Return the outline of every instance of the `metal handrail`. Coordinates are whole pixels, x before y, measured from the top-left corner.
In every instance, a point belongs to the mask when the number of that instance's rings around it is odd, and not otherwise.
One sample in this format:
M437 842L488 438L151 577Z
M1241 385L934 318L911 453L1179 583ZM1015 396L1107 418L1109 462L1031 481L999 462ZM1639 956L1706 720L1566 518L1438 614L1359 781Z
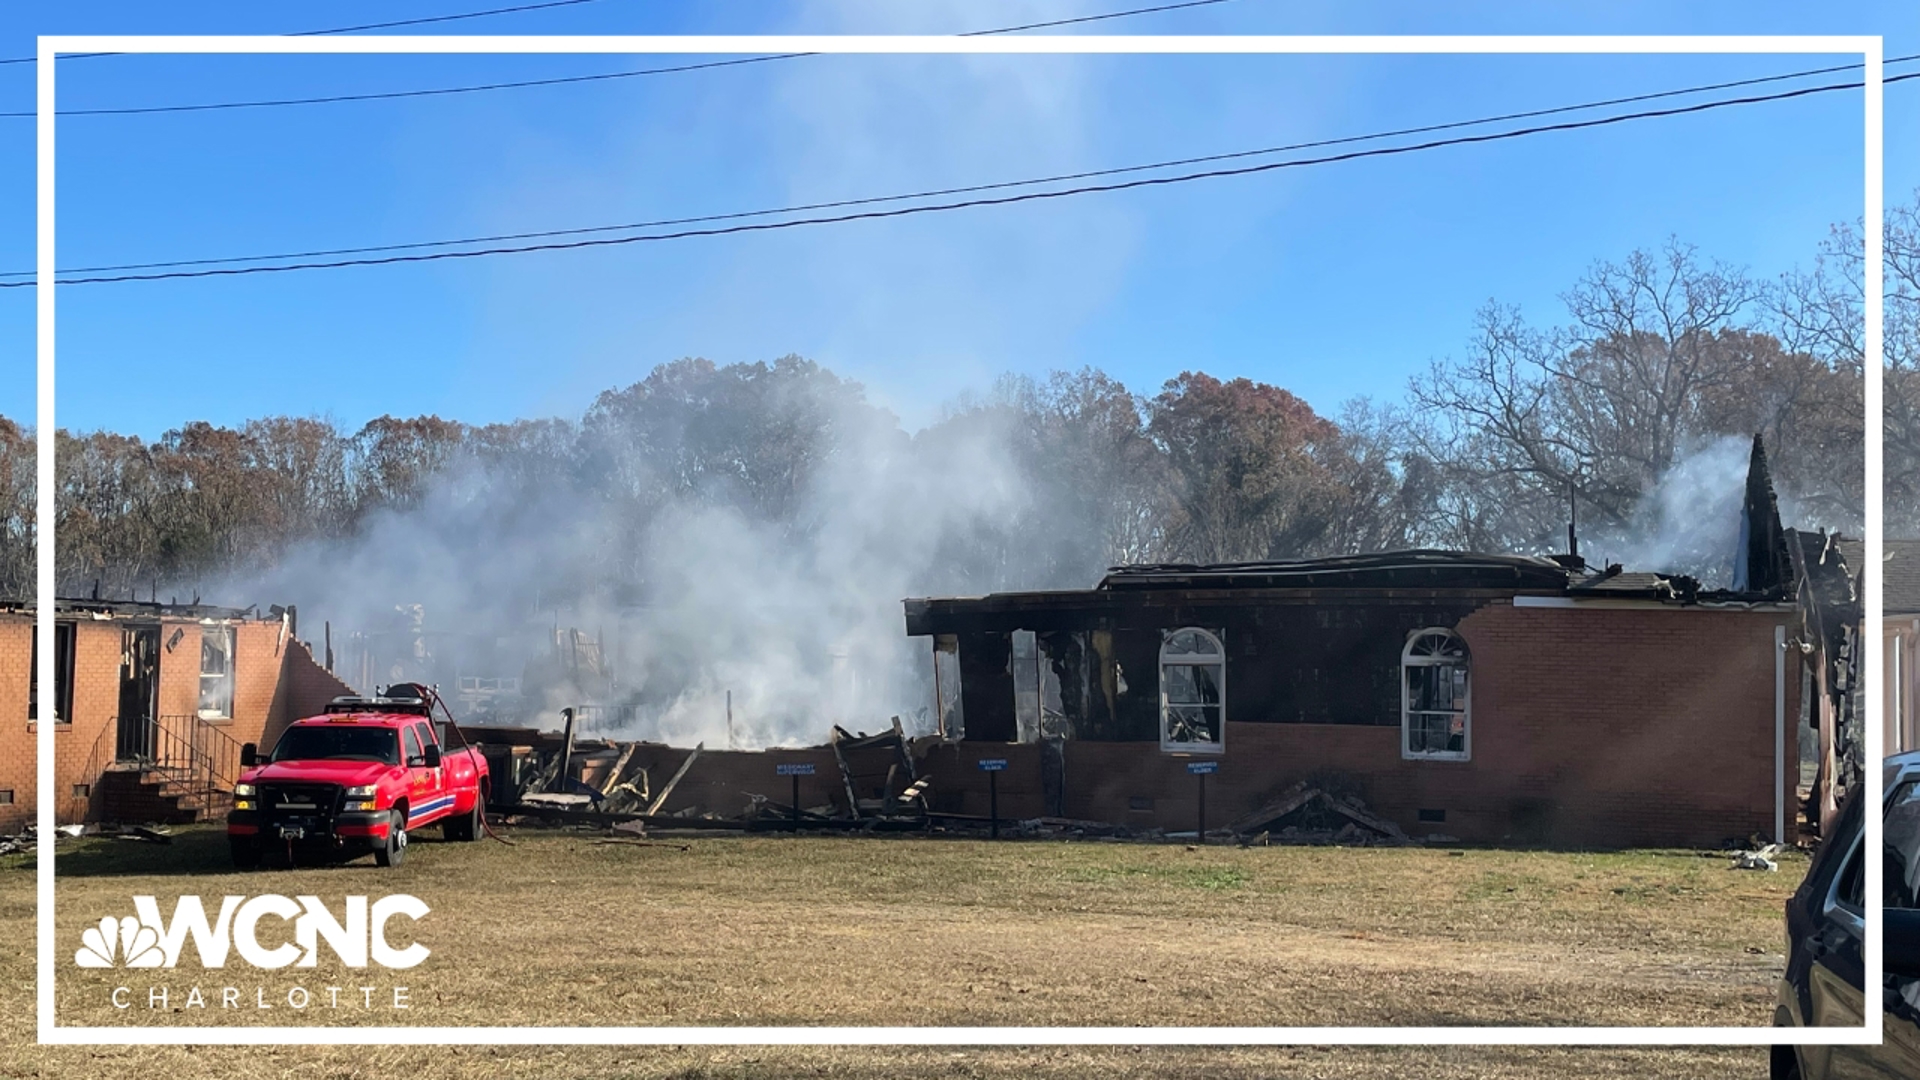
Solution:
M92 815L93 791L105 769L105 762L101 761L102 747L109 736L117 733L118 721L117 716L102 727L79 774L88 786L88 796L83 798L74 794L70 785L65 800L68 811L65 815L56 815L59 824L72 824L86 821Z
M159 716L154 726L154 744L150 768L185 774L170 778L182 794L191 798L202 808L210 808L217 796L229 793L240 772L239 757L240 743L219 727L192 713Z

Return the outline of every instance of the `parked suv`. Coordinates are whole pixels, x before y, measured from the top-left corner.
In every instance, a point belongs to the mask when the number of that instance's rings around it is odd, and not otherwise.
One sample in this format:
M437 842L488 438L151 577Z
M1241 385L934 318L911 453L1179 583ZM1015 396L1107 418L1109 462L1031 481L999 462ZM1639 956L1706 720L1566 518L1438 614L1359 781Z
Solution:
M1776 1080L1913 1080L1920 1077L1920 752L1889 758L1885 764L1883 866L1883 1040L1878 1046L1774 1046L1770 1074ZM1788 968L1779 986L1775 1023L1780 1026L1860 1026L1865 1016L1863 952L1864 896L1864 800L1850 800L1787 907Z

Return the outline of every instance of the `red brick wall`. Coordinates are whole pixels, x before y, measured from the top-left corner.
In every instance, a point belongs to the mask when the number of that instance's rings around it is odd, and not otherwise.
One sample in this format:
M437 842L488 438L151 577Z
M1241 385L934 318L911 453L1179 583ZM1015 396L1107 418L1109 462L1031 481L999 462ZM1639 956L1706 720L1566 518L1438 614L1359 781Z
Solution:
M118 714L122 619L72 618L76 628L72 721L56 727L56 814L62 822L85 818L88 801L72 796L74 784L98 785L100 770L113 762ZM279 621L235 622L235 693L232 719L215 722L237 742L260 741L282 700L294 700L305 707L328 676L313 664L303 645L282 639ZM37 792L34 726L26 721L32 618L26 615L0 615L0 790L13 790L14 802L0 805L0 831L16 832L32 819ZM161 716L197 715L200 662L200 622L183 619L161 619L158 710ZM282 695L282 670L298 656L320 676L303 675L303 694ZM351 691L328 689L325 697Z
M289 724L296 720L321 713L334 697L356 694L355 690L315 661L307 644L289 638L284 647L276 694L272 700L264 730L256 740L263 749L270 748Z
M985 817L990 813L989 776L977 767L982 758L1003 758L1008 763L993 782L997 789L998 811L1002 819L1014 820L1046 816L1041 744L1035 743L1007 743L966 740L961 742L934 742L922 748L922 756L916 760L916 773L923 778L931 778L930 797L934 810ZM1088 743L1070 744L1069 751L1080 746L1128 746L1134 744Z
M0 805L0 831L17 832L32 816L36 791L35 778L35 747L32 727L27 720L29 692L32 622L27 615L0 615L0 788L13 791L13 803Z
M1209 825L1222 825L1314 772L1330 769L1358 784L1370 806L1414 834L1441 833L1477 842L1535 841L1574 846L1706 846L1774 828L1774 626L1791 623L1790 613L1689 610L1484 607L1457 628L1472 652L1472 760L1411 762L1400 758L1398 727L1229 723L1220 772L1207 780ZM1194 827L1198 782L1153 744L1070 742L1066 748L1066 816L1178 829ZM1789 729L1785 762L1787 819L1792 828L1795 745ZM1786 716L1796 716L1797 670L1788 668ZM1445 823L1417 822L1420 809L1445 810ZM1151 799L1151 810L1129 809L1133 799Z
M287 644L281 641L282 623L256 620L226 624L234 631L234 694L230 720L209 720L238 742L258 742L264 733L278 689ZM197 716L199 707L202 623L186 619L168 619L161 622L159 713L163 716ZM117 684L117 659L113 671L107 673Z
M84 775L90 762L101 763L112 759L113 721L118 711L120 635L117 623L81 618L75 620L75 650L71 718L55 726L56 812L65 821L85 816L87 801L73 796L74 783L92 783L94 778ZM28 614L0 616L0 789L14 792L13 803L0 805L0 831L18 832L32 819L38 795L36 761L37 724L27 719L34 620ZM55 698L50 687L42 693L44 709L50 712Z

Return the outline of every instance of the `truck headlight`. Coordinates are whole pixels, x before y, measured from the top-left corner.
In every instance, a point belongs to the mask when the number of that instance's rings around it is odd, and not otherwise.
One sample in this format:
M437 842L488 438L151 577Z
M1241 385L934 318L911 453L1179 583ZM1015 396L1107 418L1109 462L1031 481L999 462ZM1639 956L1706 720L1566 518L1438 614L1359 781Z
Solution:
M364 798L372 798L376 792L376 785L364 785L346 788L345 795L348 799Z
M236 810L253 810L257 808L254 799L242 798L235 798L233 808Z
M360 801L347 801L343 803L342 810L347 812L372 811L376 809L376 803L371 799Z
M255 785L244 783L238 783L234 786L233 795L237 797L248 797L256 794Z

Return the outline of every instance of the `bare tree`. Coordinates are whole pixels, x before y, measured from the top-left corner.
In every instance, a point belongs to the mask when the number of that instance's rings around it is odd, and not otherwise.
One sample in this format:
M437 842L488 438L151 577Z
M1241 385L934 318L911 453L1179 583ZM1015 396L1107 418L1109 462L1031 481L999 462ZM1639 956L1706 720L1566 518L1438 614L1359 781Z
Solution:
M1411 387L1424 416L1422 447L1445 478L1439 502L1444 533L1461 543L1536 551L1558 549L1571 495L1583 517L1607 531L1631 531L1649 490L1694 447L1727 435L1765 434L1779 468L1776 475L1807 512L1832 525L1859 520L1858 445L1858 380L1844 360L1809 351L1838 330L1815 331L1811 306L1801 308L1807 328L1773 319L1794 333L1784 342L1765 320L1783 307L1782 293L1762 287L1740 271L1702 263L1692 248L1671 241L1659 256L1637 251L1620 263L1599 262L1564 298L1572 322L1546 331L1528 326L1514 309L1491 305L1482 311L1474 348L1463 360L1438 362Z
M0 598L22 598L32 595L35 578L35 519L37 504L35 449L32 433L9 419L0 416Z

